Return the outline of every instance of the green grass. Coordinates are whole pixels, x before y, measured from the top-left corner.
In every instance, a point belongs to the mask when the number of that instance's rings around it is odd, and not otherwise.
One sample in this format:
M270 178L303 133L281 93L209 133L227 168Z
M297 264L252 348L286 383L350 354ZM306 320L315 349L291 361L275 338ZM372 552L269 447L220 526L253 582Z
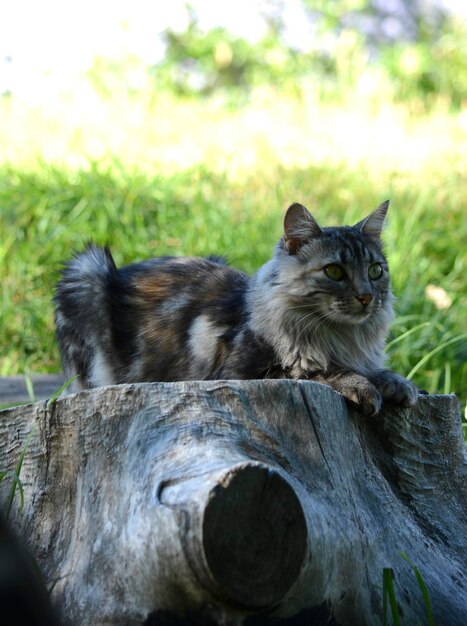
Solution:
M390 365L430 392L456 392L464 404L467 397L466 280L467 190L462 149L466 139L465 116L438 109L425 114L392 104L386 93L378 102L356 94L340 107L314 100L311 91L303 90L300 98L262 94L234 110L214 100L178 101L155 97L122 98L100 103L102 110L93 106L83 107L81 117L71 115L80 104L72 101L40 109L5 101L0 107L5 122L0 129L0 151L9 158L0 162L0 280L2 285L0 311L0 375L60 370L53 325L52 296L61 263L90 239L110 245L118 265L161 254L190 255L225 254L232 264L251 273L267 260L280 235L283 212L290 203L298 200L307 206L321 223L330 225L357 221L387 198L391 199L390 218L385 237L395 294L397 315L388 349ZM443 290L445 302L425 291L429 284Z
M278 169L259 182L252 176L243 182L231 182L224 176L199 168L171 175L150 177L136 173L126 176L123 171L101 170L97 167L73 172L44 167L38 171L20 171L3 166L0 170L1 231L5 234L0 246L2 295L2 319L0 341L3 348L0 370L3 375L31 371L55 371L60 368L54 336L51 299L61 263L90 238L102 243L110 242L117 263L126 263L153 255L168 254L204 255L216 252L226 254L233 265L252 272L267 260L280 234L283 208L294 199L309 202L319 220L326 224L357 220L388 196L392 198L391 219L386 238L397 302L397 316L392 336L401 338L388 346L392 366L407 375L413 370L416 383L430 391L465 393L466 361L465 320L464 314L467 295L463 254L467 237L461 181L453 181L450 196L436 181L422 190L412 187L409 180L402 189L388 178L381 184L372 184L362 173L324 167ZM427 283L443 287L454 300L448 309L440 309L424 295ZM343 188L347 193L346 202L339 196ZM431 351L432 356L418 366Z
M392 568L383 568L383 626L388 626L388 614L391 614L393 626L400 626L404 623L403 616L398 606L395 588L395 575ZM418 568L404 552L400 551L400 556L410 565L415 576L422 596L426 613L427 622L428 626L435 626L431 604L430 596L423 577ZM421 626L421 622L417 623Z
M0 471L0 487L4 480L9 478L11 479L11 483L8 496L3 514L6 521L9 519L17 490L18 490L20 501L19 509L22 511L24 506L24 491L22 482L20 478L21 471L33 432L32 428L29 434L22 449L17 463L13 471L6 470Z

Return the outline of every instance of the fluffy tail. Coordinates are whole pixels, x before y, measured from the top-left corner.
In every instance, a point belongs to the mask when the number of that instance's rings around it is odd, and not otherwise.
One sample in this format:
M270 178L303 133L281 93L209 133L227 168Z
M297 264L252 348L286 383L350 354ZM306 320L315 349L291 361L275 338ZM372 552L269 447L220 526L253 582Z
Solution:
M111 370L105 357L106 349L111 343L111 321L108 290L117 269L109 249L89 244L85 251L76 255L63 269L61 278L57 285L55 297L55 318L57 333L66 378L79 374L78 382L72 386L72 391L100 384L110 384L114 382ZM94 381L97 368L104 376L98 381Z

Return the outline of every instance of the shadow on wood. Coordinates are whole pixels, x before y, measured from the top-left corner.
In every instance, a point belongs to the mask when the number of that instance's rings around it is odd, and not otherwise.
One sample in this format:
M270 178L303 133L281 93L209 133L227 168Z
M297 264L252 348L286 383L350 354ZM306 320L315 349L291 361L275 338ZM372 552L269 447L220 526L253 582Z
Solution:
M4 520L0 518L0 624L7 626L58 626L58 622L52 609L48 592L40 575L37 571L34 560L17 539Z
M2 412L0 423L0 469L14 467L30 429L34 431L22 470L25 504L24 512L15 511L14 524L35 555L48 582L55 582L53 597L65 624L270 624L380 625L382 621L382 576L384 567L392 567L396 578L396 593L404 623L425 622L425 606L415 575L398 552L404 551L421 570L429 591L436 624L465 625L467 616L466 544L467 528L467 470L458 403L454 396L421 396L416 410L388 408L379 417L370 419L348 410L340 395L318 383L286 380L159 383L115 386L87 391L61 399L52 407L43 402Z

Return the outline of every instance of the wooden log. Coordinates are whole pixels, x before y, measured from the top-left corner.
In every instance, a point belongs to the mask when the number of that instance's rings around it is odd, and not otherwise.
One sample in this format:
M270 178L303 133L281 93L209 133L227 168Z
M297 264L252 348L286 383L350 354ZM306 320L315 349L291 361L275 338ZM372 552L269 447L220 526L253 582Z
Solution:
M458 402L454 396L421 396L417 407L411 410L388 407L376 418L368 419L348 409L341 396L326 386L306 381L267 380L154 383L103 387L62 398L54 405L39 403L0 412L0 469L14 467L29 432L34 429L21 473L24 487L25 510L14 509L13 523L35 555L49 584L54 584L52 596L65 624L119 625L177 623L224 624L295 624L380 625L382 621L382 569L394 569L395 590L404 624L425 623L426 607L412 567L399 555L402 550L419 567L430 595L436 625L463 626L467 623L467 467Z

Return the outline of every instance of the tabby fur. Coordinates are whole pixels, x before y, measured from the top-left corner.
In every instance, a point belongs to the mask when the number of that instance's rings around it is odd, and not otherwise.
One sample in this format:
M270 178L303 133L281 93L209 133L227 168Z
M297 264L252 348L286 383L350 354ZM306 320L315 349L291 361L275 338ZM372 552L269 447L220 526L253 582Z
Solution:
M385 202L366 218L353 226L322 228L301 204L290 205L284 219L284 231L271 259L252 277L231 267L221 258L159 257L117 269L109 249L91 244L65 266L55 294L57 334L66 376L79 375L73 390L112 384L134 382L221 379L297 378L314 380L330 385L367 414L379 413L383 400L406 406L416 403L417 391L411 382L384 368L384 346L393 315L393 304L388 265L383 250L381 234L389 202Z

